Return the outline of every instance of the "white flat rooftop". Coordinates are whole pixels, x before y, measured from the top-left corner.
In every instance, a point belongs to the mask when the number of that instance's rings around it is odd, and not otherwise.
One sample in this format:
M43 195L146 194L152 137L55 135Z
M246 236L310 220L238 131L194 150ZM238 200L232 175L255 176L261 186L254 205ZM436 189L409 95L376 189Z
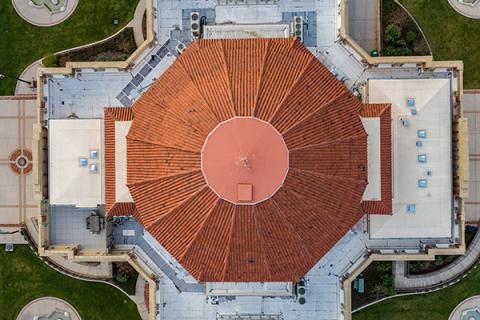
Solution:
M49 123L49 192L50 204L55 205L74 205L78 207L95 207L99 204L103 203L102 199L103 171L103 153L101 140L103 140L103 120L99 119L67 119L63 120L50 120ZM97 159L92 158L90 154L93 151L98 151ZM87 162L84 167L79 163L81 158ZM95 166L96 172L92 172L92 165Z
M132 121L115 121L115 184L116 202L133 202L131 195L127 186L127 157L126 136L131 126Z
M381 177L380 140L380 117L373 117L369 118L360 118L368 135L367 141L368 157L368 184L363 195L362 199L365 200L377 201L381 200Z
M236 39L259 38L288 38L290 35L290 29L288 24L280 24L258 25L237 25L227 24L225 25L208 25L204 26L204 39Z
M451 97L450 79L408 79L396 80L369 80L369 103L376 103L392 102L393 181L393 215L370 215L370 238L438 238L451 237L452 227L452 210L453 192L452 188ZM425 130L426 138L418 138L418 130ZM426 159L425 163L419 162L419 156L425 155ZM419 187L419 180L423 180L427 183L425 187ZM409 98L413 99L413 106L406 106ZM407 212L408 204L411 211Z

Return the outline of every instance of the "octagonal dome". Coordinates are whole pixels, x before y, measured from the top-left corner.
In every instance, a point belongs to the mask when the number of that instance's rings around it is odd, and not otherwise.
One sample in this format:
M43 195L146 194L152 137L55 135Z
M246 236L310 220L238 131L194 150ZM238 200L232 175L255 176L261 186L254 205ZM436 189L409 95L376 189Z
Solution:
M134 119L127 137L127 179L129 189L137 208L136 217L149 233L199 281L299 281L361 217L360 203L367 183L367 136L359 116L362 105L302 44L293 39L230 39L226 40L201 40L193 43L133 106ZM213 135L217 141L211 152L206 150ZM218 130L224 124L237 122L234 128ZM238 124L240 119L251 119L251 124Z

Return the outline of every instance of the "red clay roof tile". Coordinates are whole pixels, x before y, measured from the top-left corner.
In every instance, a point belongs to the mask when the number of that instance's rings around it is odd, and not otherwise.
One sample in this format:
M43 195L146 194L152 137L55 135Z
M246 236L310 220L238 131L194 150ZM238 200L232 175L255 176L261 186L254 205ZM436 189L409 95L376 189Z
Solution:
M362 105L301 43L292 39L251 39L247 40L202 40L193 43L144 95L134 104L135 118L128 136L128 185L138 211L138 219L155 238L199 281L298 281L356 223L363 213L359 209L363 192L367 183L367 136L359 116ZM236 205L219 198L208 186L200 168L201 149L208 135L219 123L236 116L254 116L269 122L281 133L290 151L289 171L283 185L271 198L254 205Z

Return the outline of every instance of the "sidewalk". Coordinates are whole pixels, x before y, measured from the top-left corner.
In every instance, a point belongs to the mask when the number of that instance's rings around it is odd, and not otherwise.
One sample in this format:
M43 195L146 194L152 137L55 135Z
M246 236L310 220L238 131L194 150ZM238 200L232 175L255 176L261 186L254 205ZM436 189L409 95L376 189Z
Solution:
M480 256L480 231L478 231L475 236L464 255L458 258L444 268L437 271L421 275L407 275L407 265L405 261L398 261L394 263L394 284L397 291L412 291L428 289L440 286L448 283L460 276L464 273L477 261Z

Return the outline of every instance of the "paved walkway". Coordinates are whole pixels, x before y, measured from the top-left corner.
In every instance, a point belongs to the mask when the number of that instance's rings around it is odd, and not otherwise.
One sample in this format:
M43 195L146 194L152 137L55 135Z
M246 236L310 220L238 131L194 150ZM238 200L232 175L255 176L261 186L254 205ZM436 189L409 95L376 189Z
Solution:
M448 319L451 320L464 320L464 319L461 314L465 311L469 312L468 311L472 310L472 311L476 308L480 308L480 296L475 296L468 298L463 301L457 305L457 306L454 310L450 315ZM474 319L478 319L476 318L471 318Z
M17 13L26 21L33 25L43 27L53 26L62 22L72 15L76 8L79 0L66 0L66 5L63 11L52 13L44 7L38 7L30 4L30 0L11 0L14 7Z
M449 3L453 8L456 11L460 14L469 18L476 19L480 19L480 1L478 1L473 5L460 3L459 0L449 0Z
M135 291L135 296L133 296L133 299L137 305L138 310L143 320L147 320L148 318L148 310L145 303L145 297L144 292L146 283L144 279L140 274L137 279Z
M129 26L133 28L135 42L138 48L144 41L145 41L142 28L143 17L146 10L146 0L140 0L138 4L134 14L134 18L132 20L129 24Z
M437 271L421 275L407 275L407 265L405 261L397 261L394 265L394 284L397 291L413 291L434 288L450 282L467 271L478 259L480 256L480 231L476 233L476 234L465 254L455 260L447 266Z
M379 35L379 20L380 0L350 0L348 3L348 16L349 34L365 51L369 52L374 49L380 50Z
M107 262L98 263L78 263L61 256L52 256L47 258L56 265L67 272L71 274L79 276L83 278L96 279L106 279L111 278L111 264Z
M466 222L476 222L480 221L480 90L465 90L463 103L464 107L464 116L468 119L469 135L469 168L470 174L469 181L469 197L465 199L466 215Z
M17 320L27 320L38 319L38 317L49 317L53 315L52 319L60 319L81 320L80 316L73 306L67 302L61 299L53 297L43 297L32 301L23 308L18 315ZM68 317L67 319L66 313L68 313Z
M19 78L26 81L35 81L36 79L36 75L38 68L42 67L41 59L37 61L36 61L27 67L22 73ZM35 95L37 91L37 90L29 85L21 81L17 81L17 83L15 91L15 95L26 95L24 94Z

